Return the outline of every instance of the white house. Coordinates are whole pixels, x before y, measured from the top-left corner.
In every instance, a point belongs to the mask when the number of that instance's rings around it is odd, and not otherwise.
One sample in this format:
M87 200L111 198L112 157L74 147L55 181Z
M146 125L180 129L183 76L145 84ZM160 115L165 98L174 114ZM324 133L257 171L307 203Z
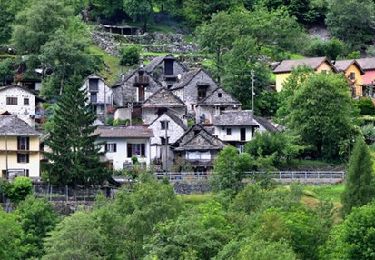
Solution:
M3 112L7 112L10 114L15 115L24 121L29 125L33 127L35 126L35 119L43 115L43 113L40 105L42 100L31 90L25 87L17 85L10 85L1 87L0 88L0 110Z
M107 114L110 113L113 106L113 96L112 89L105 83L104 79L99 76L95 75L89 75L86 79L82 87L86 92L88 97L88 101L93 107L97 115L101 120L105 121Z
M165 158L167 158L167 165L171 166L173 158L173 152L170 148L170 144L174 143L186 132L187 128L182 119L170 111L168 111L163 114L157 117L149 126L153 131L154 135L151 139L151 158L155 165L166 163Z
M107 163L108 167L118 171L132 165L132 157L137 157L139 163L148 166L151 164L151 155L150 140L153 135L152 129L150 129L144 126L120 126L116 127L110 126L98 126L94 134L98 135L97 140L97 144L103 144L101 152L104 152L104 156L103 160Z

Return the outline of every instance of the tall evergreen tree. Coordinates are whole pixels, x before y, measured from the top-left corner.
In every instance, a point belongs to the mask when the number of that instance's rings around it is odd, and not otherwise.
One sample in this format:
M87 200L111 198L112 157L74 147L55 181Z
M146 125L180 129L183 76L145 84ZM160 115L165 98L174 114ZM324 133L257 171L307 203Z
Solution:
M362 138L358 138L355 144L353 152L350 159L349 166L348 174L347 174L345 190L342 196L343 212L344 216L345 215L349 214L352 208L357 206L361 206L366 204L370 202L375 196L375 191L372 180L373 178L373 164L369 150L369 149Z
M78 185L97 184L102 182L106 177L107 172L99 160L99 148L95 143L96 136L93 134L95 130L94 122L96 117L91 108L87 103L87 98L84 92L77 83L66 85L64 92L57 104L52 118L48 128L49 136L45 143L51 148L52 152L45 154L51 163L49 169L49 176L51 183L66 185ZM80 82L80 80L75 80L75 82Z

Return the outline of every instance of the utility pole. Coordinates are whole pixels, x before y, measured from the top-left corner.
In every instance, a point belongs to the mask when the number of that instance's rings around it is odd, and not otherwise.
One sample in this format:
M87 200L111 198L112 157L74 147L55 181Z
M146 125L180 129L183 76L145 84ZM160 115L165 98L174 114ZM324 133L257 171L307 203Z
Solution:
M165 138L164 147L165 151L163 152L165 152L164 157L164 161L163 165L164 171L167 171L168 169L168 164L167 166L168 162L168 137L167 133L169 121L167 120L163 120L165 133L164 140Z
M252 68L251 73L251 89L252 105L252 112L254 115L254 71Z
M10 177L8 175L8 146L7 139L7 135L5 132L5 144L6 160L6 178Z

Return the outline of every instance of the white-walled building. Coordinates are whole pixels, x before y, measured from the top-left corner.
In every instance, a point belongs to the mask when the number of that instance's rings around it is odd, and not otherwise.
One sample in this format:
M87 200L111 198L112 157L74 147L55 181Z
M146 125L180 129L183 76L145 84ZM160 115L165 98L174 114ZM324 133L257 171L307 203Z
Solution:
M88 102L92 105L98 117L102 120L104 120L106 116L111 112L113 105L113 93L111 88L105 83L104 79L99 76L95 75L89 75L86 79L82 87L86 92L88 98Z
M151 158L156 165L160 165L166 162L164 158L167 158L167 166L164 167L172 166L171 165L174 157L173 152L170 148L170 144L175 143L184 133L187 129L182 119L174 114L170 111L168 111L163 114L157 117L148 127L153 130L154 135L151 139Z
M108 167L118 171L132 165L132 157L137 157L139 163L148 166L151 164L151 150L150 145L153 134L152 130L144 126L120 126L116 127L110 126L98 126L94 134L98 135L97 140L97 144L103 144L102 150L100 151L104 153L103 161L107 162Z
M0 87L0 110L3 112L7 112L12 115L15 115L19 118L24 121L29 125L33 127L35 126L35 119L39 117L43 116L43 111L41 107L41 100L34 92L30 90L25 87L17 85L11 85L7 86Z

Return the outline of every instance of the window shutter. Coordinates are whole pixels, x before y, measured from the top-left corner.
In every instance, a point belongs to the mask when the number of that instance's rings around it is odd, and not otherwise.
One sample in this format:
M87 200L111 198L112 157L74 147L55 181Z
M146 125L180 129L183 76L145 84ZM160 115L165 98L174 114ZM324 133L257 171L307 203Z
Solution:
M112 151L117 152L117 144L115 144L117 143L113 144L114 150Z
M141 156L143 156L144 158L145 154L145 144L141 144Z
M29 150L30 144L30 142L29 137L26 137L26 150Z
M29 163L29 154L27 154L25 155L26 159L26 163Z
M127 157L130 158L132 157L132 144L127 144Z
M20 150L21 148L21 138L19 135L17 138L17 149Z
M108 144L105 144L105 152L108 152Z

